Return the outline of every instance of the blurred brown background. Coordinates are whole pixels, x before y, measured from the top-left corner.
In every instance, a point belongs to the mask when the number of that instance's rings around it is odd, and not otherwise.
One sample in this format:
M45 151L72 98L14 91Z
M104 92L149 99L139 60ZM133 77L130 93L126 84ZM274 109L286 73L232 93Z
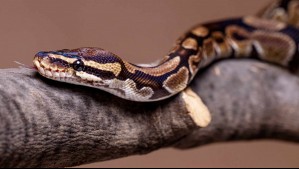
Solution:
M1 0L0 11L0 44L1 56L0 69L18 66L12 61L18 61L31 66L32 58L37 51L88 46L98 46L109 50L134 63L153 61L165 54L180 35L194 24L215 19L254 14L267 4L270 0L253 0L249 1L231 0L142 0L128 0L124 1L116 0L104 0L100 1L92 0L28 0L24 1L18 0ZM111 161L82 166L84 167L200 167L299 167L299 146L291 143L268 141L254 141L256 142L235 143L217 144L184 151L169 149L165 149L142 156L135 156Z

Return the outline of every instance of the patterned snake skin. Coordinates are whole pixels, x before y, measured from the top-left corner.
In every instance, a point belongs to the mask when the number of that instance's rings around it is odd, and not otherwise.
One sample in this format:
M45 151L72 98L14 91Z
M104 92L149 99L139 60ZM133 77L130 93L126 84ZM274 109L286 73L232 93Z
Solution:
M137 65L129 63L112 53L99 48L89 47L70 50L45 51L37 53L33 61L39 73L48 78L60 81L99 88L127 100L147 102L161 100L168 98L184 90L192 80L198 71L216 61L217 60L228 58L253 58L285 67L293 71L297 71L299 67L299 52L298 50L299 38L299 1L298 0L280 0L272 4L257 16L248 16L240 18L231 18L226 20L197 25L191 29L177 40L175 47L161 60L155 64L141 65Z

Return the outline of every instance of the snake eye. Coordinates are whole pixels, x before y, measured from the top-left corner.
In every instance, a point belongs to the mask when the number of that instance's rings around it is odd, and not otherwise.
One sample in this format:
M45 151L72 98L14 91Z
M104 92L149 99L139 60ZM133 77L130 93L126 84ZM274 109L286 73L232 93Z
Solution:
M73 69L77 71L83 71L84 69L84 62L81 60L79 59L75 61L72 65Z

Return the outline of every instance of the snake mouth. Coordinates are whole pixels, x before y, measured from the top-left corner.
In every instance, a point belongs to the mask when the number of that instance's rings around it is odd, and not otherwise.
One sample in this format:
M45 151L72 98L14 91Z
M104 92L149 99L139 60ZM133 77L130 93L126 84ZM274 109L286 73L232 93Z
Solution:
M59 80L69 79L74 77L74 71L69 68L58 65L54 63L51 63L51 61L49 57L39 58L41 57L35 57L33 61L33 63L39 73L40 74L48 78Z

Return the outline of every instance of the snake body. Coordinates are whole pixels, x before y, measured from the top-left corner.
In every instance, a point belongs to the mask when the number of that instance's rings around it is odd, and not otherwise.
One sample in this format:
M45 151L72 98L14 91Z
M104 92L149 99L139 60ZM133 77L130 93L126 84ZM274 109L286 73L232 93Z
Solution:
M251 16L230 19L202 24L195 26L177 40L175 45L165 57L155 64L139 65L129 63L113 53L100 48L90 47L79 48L70 50L66 49L54 51L43 51L36 54L33 61L39 73L48 78L60 81L98 88L128 100L146 102L162 100L170 97L184 90L192 80L198 71L219 59L232 58L253 58L282 66L294 71L299 68L299 53L298 49L299 39L299 29L296 28L297 21L295 20L298 10L296 11L299 5L298 0L283 0L277 2L265 11L261 17Z

